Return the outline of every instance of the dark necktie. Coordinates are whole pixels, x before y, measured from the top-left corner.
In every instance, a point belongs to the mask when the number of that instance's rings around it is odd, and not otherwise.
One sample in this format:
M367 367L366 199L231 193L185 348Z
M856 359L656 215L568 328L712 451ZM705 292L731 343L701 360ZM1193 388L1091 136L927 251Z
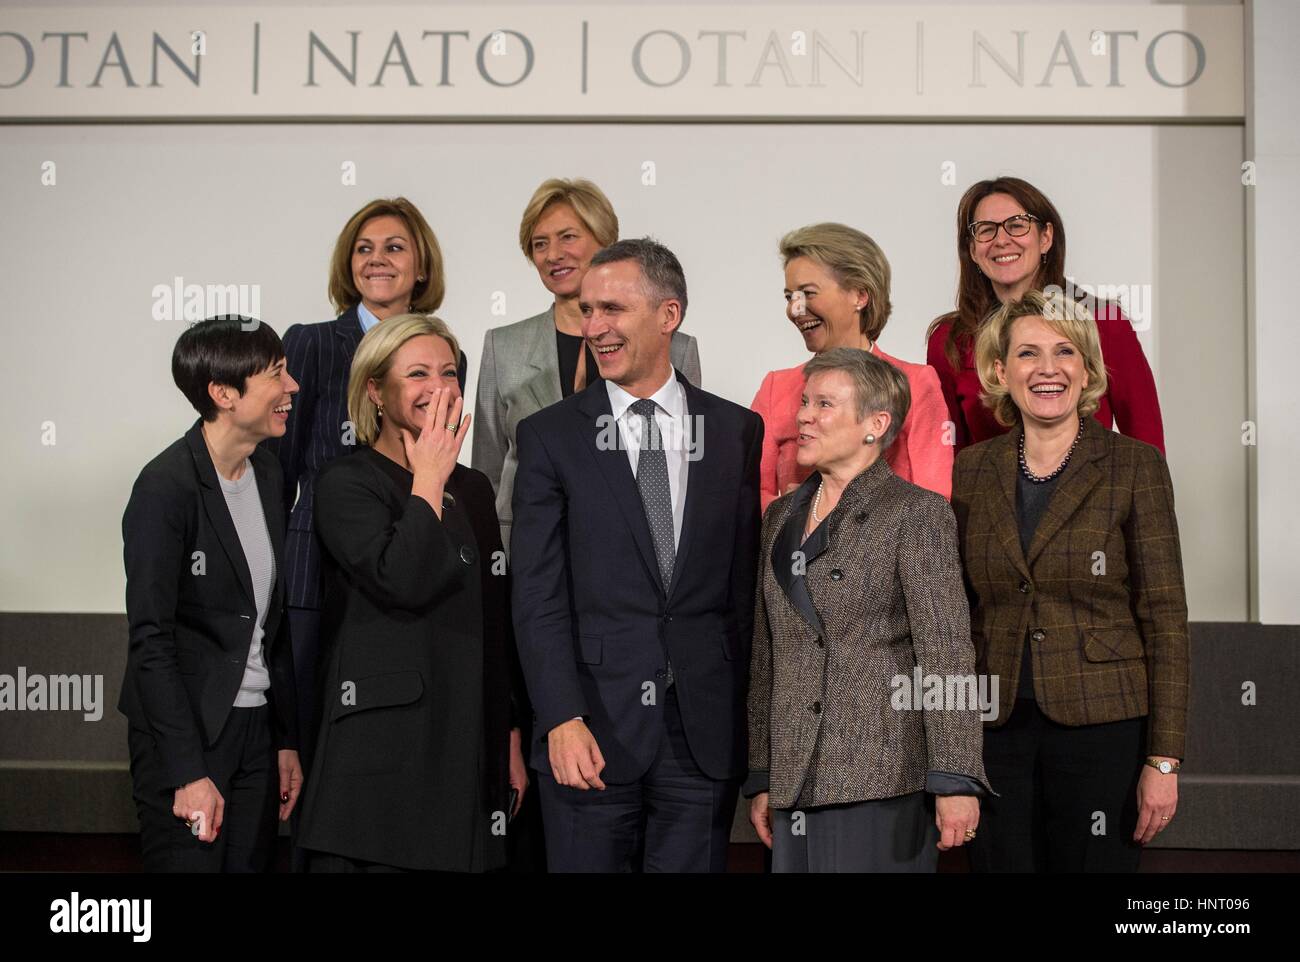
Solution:
M665 453L657 423L654 416L656 405L651 399L641 399L631 405L631 411L642 419L641 443L636 478L644 509L652 536L663 588L667 594L671 582L675 559L675 543L672 499Z
M654 414L656 405L651 399L641 399L631 404L631 411L642 419L641 442L637 465L636 480L651 533L664 592L669 593L675 560L675 543L672 499L665 454L659 429ZM671 661L667 660L665 688L675 684Z

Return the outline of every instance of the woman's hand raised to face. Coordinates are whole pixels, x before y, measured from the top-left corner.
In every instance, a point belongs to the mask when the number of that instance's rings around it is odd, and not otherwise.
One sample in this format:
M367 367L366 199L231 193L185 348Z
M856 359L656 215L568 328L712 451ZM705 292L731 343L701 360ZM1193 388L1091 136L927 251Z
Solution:
M438 388L426 408L426 420L418 438L412 438L407 429L402 429L401 434L409 468L415 476L411 493L425 498L441 518L443 489L455 467L472 418L468 415L461 419L463 400L460 396L451 401L452 391L445 388Z

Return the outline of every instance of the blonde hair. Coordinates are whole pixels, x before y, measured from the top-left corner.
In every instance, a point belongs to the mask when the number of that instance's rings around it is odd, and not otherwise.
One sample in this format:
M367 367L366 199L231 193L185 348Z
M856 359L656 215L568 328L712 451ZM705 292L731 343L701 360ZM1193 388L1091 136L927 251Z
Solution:
M832 273L842 287L852 290L865 290L870 298L860 314L860 331L875 342L884 328L892 309L890 301L891 267L881 248L870 236L849 226L837 223L819 223L791 231L781 239L779 249L785 267L796 257L807 257L819 263Z
M354 426L357 441L372 446L379 435L380 421L378 407L369 397L367 386L370 381L382 382L390 369L393 356L405 343L415 337L429 335L440 337L450 346L453 362L460 357L459 343L446 324L435 315L405 314L392 317L373 326L360 341L352 363L347 392L348 415Z
M445 275L442 254L436 236L417 207L404 197L389 199L377 199L366 204L350 218L337 238L330 262L329 281L329 297L336 310L341 313L361 302L361 296L355 284L352 269L352 254L358 236L366 223L375 217L392 216L402 221L411 236L418 277L423 275L424 281L417 281L412 291L410 310L416 313L431 313L441 305L445 294Z
M561 202L571 207L600 246L607 247L618 239L619 223L611 203L597 185L586 179L573 179L551 178L542 183L536 190L525 209L520 225L519 242L525 257L532 261L532 235L548 208Z
M983 401L1001 425L1012 428L1022 417L1008 389L998 381L996 362L1006 365L1015 320L1026 317L1042 317L1055 332L1069 341L1082 355L1088 383L1081 392L1076 412L1082 417L1090 416L1098 409L1101 398L1109 388L1096 325L1090 310L1056 288L1047 292L1030 290L1021 299L1001 305L990 314L977 335L974 352L976 369L983 389Z

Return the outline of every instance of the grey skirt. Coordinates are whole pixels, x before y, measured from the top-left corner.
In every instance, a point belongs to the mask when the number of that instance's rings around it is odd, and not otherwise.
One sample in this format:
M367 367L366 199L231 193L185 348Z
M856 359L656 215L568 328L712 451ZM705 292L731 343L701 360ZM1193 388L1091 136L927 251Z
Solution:
M772 869L774 873L933 872L937 870L939 833L935 823L934 800L927 792L917 792L893 798L802 809L772 809Z

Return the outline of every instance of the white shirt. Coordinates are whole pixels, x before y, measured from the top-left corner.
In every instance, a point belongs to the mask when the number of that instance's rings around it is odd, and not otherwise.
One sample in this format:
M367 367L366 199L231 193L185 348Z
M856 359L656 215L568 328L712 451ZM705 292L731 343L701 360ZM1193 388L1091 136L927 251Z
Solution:
M370 329L379 323L379 318L375 315L365 306L363 302L358 302L357 307L358 318L363 334L368 333Z
M655 417L666 459L673 513L675 546L679 545L683 521L689 467L688 448L692 436L687 433L688 413L685 390L677 379L675 370L670 367L669 379L649 398L656 404ZM621 442L627 453L632 472L635 478L642 441L642 419L630 411L631 405L639 399L607 379L605 383L610 400L612 413L619 428Z
M257 707L267 703L265 692L271 687L270 676L265 662L263 646L266 620L276 574L274 553L262 506L254 469L249 459L244 460L242 476L234 482L218 474L219 482L250 571L256 610L256 620L251 627L251 643L241 686L233 704L237 708Z

